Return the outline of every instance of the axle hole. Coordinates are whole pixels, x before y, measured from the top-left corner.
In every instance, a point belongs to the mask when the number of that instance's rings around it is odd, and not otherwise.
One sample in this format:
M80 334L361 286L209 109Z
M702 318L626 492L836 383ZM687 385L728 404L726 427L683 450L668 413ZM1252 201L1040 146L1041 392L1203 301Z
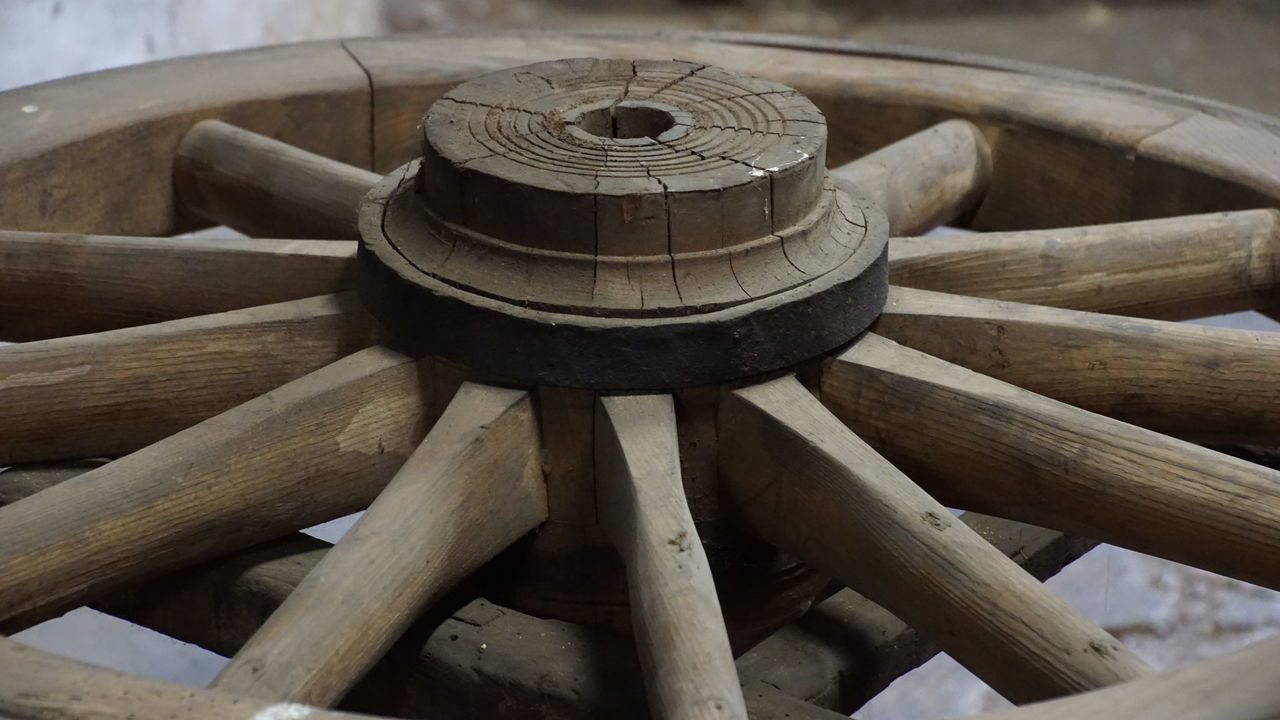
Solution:
M660 135L675 126L675 119L671 113L663 109L646 105L625 103L586 111L579 116L575 124L585 132L604 138L621 139L651 138L656 140Z

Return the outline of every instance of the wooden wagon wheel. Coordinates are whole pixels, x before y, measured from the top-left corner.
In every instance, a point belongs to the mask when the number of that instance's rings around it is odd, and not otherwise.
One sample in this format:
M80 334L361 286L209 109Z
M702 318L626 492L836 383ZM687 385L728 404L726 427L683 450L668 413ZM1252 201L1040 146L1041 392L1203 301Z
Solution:
M942 648L1014 702L1053 700L989 717L1273 717L1280 706L1277 641L1160 676L1038 583L1100 539L1273 588L1280 587L1280 475L1194 443L1275 444L1280 338L1168 321L1271 304L1277 278L1280 124L1236 109L1145 88L981 59L760 36L579 36L528 34L316 43L164 62L0 94L0 335L23 342L0 349L0 465L114 456L103 464L9 470L0 491L0 621L7 633L84 603L234 657L209 691L100 671L0 640L0 712L21 717L338 717L297 703L428 717L632 717L649 710L657 717L836 717ZM295 531L373 504L333 549ZM214 221L275 241L168 238ZM946 221L982 232L961 237L913 237ZM997 516L952 515L940 503ZM824 598L828 575L847 588Z

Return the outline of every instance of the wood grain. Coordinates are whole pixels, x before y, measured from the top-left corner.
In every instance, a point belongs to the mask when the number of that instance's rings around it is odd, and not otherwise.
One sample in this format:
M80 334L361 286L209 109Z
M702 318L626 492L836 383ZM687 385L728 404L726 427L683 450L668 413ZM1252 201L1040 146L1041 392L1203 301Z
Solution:
M1273 444L1280 436L1280 333L1214 328L1009 303L891 286L889 301L874 331L901 344L1066 403L1150 429L1199 442Z
M525 718L534 706L564 718L644 717L646 710L638 660L624 635L533 617L481 600L457 601L464 604L449 617L427 612L343 703L353 709L414 717L429 713L447 717ZM845 588L737 660L750 718L835 718L809 702L850 713L894 679L939 651L915 630L856 592ZM234 654L326 554L329 544L306 535L297 534L234 552L186 570L153 579L136 588L95 602L95 608L229 656ZM1041 580L1093 546L1093 542L1009 521L967 513L959 518ZM0 503L12 502L93 468L99 462L74 465L28 466L0 474Z
M368 505L425 434L433 416L432 388L415 361L377 346L359 352L98 469L0 509L0 618L11 626L52 610L65 609L120 585L335 518Z
M822 400L846 423L948 506L964 508L1076 533L1273 588L1280 587L1280 472L1061 403L869 334L828 364L822 383Z
M428 435L362 517L308 575L219 674L210 687L237 694L323 706L334 705L378 661L420 613L495 554L546 519L546 491L540 468L538 433L529 396L526 392L464 383Z
M141 718L187 718L191 720L338 720L356 720L370 716L328 711L297 704L253 700L97 667L59 657L6 638L0 638L0 665L6 669L0 676L0 715L25 720L62 720L66 718L85 720L137 720Z
M377 342L377 326L351 294L331 295L91 334L0 347L0 466L46 460L123 455L132 452Z
M333 293L349 289L353 280L355 244L296 240L119 237L0 231L0 340L27 341L104 331Z
M847 714L854 712L898 678L942 651L930 637L851 588L844 588L817 604L796 621L780 629L738 658L739 674L745 678L761 678L788 695ZM967 511L957 518L1040 581L1046 580L1095 546L1097 541Z
M1081 695L1018 709L976 715L975 720L1076 720L1083 718L1102 720L1133 720L1137 718L1178 718L1182 720L1270 720L1276 717L1280 702L1280 685L1276 668L1280 655L1280 638L1269 638L1231 654L1179 668L1156 676Z
M367 166L371 151L370 87L366 74L338 40L180 58L94 73L21 88L0 94L0 125L6 128L4 148L0 148L0 186L6 189L5 202L0 205L0 229L159 236L196 228L204 223L181 209L173 190L172 169L175 149L188 129L202 119L216 118L346 163Z
M255 236L331 239L358 239L357 218L360 200L382 176L366 170L312 153L283 142L214 119L200 122L187 132L174 154L174 187L184 205L202 217Z
M890 244L890 279L897 285L980 297L1142 317L1179 320L1273 305L1280 282L1275 271L1280 259L1280 210L1249 210L1114 224L1029 231L893 239Z
M746 718L747 714L708 559L683 494L674 403L669 394L601 397L597 406L596 437L597 486L602 523L626 564L633 625L653 717L671 720Z
M980 130L970 122L953 120L936 125L832 170L831 177L838 187L856 195L865 195L888 215L890 232L897 236L917 235L954 220L973 208L982 201L991 180L991 163L990 150Z
M965 525L852 433L794 378L786 377L732 392L721 405L721 463L725 493L751 529L872 598L927 633L953 657L1010 700L1023 703L1101 687L1146 675L1151 670L1114 638L1062 600Z

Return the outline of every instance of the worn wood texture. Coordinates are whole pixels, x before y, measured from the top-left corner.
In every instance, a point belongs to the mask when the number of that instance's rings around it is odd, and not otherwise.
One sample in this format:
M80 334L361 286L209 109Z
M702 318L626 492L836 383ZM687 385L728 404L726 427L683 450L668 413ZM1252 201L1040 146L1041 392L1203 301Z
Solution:
M891 239L890 248L890 279L897 285L995 299L1160 319L1179 320L1274 305L1279 282L1275 270L1280 252L1280 211L1272 209L1229 212L1093 226L1030 231Z
M0 665L6 669L0 676L0 715L21 720L137 720L145 718L186 718L192 720L308 720L353 720L370 717L322 710L299 704L254 700L124 673L65 659L6 638L0 638Z
M183 138L174 158L174 187L183 204L198 215L252 236L333 239L358 239L357 219L360 200L382 176L371 172L217 120L206 120L195 125Z
M377 342L377 326L351 294L324 296L98 333L0 347L0 465L128 454Z
M1073 532L1273 588L1280 587L1280 472L1067 405L869 334L828 363L822 382L822 399L842 420L949 506L965 508Z
M770 685L787 694L845 714L854 712L899 677L927 661L941 651L937 644L927 635L854 590L845 588L819 603L794 622L783 627L738 658L739 674L745 678L765 678ZM1097 545L1096 541L1007 520L969 512L960 514L959 520L1042 582Z
M464 383L428 435L362 517L287 598L212 682L212 688L249 696L327 706L334 704L375 664L418 616L475 569L546 519L546 492L540 469L538 434L530 398L526 392Z
M1271 444L1280 436L1280 333L1213 328L995 301L892 286L887 308L875 325L875 332L896 342L1046 396L1157 431L1200 442Z
M597 485L602 523L626 564L633 627L654 717L675 720L746 718L747 714L708 559L687 504L681 477L674 403L670 395L602 396L597 405L596 436Z
M1280 638L1269 638L1231 654L1189 665L1120 686L1023 708L974 716L983 720L1076 720L1083 718L1102 720L1132 720L1136 718L1178 718L1182 720L1270 720L1276 717L1280 702L1277 664L1280 660Z
M1107 633L1063 601L965 525L852 433L794 378L786 377L735 391L721 404L721 482L736 511L755 531L843 581L930 634L953 657L1013 702L1029 702L1122 682L1151 672L1145 664Z
M571 624L539 619L478 600L467 603L464 598L421 618L346 700L346 706L367 711L413 716L431 713L445 717L466 717L476 714L499 718L525 718L532 706L566 718L643 717L646 711L638 661L623 637ZM737 661L751 718L834 718L804 701L849 713L898 676L928 659L938 650L911 627L862 596L846 589L832 596L802 618L760 644ZM96 608L229 656L233 655L324 555L329 543L299 534L261 544L142 584L137 588L97 601ZM1092 542L1008 521L966 513L961 519L1037 577L1048 577L1092 546ZM79 463L72 465L29 466L0 473L0 504L13 502L101 464ZM464 603L447 618L447 608Z
M29 341L104 331L321 295L349 289L353 279L355 244L292 240L117 237L0 231L0 341Z
M0 150L0 186L6 189L0 208L0 229L155 236L171 234L203 223L180 209L172 185L173 152L189 128L202 119L216 118L343 162L366 167L370 159L370 91L368 77L339 41L326 41L182 58L78 76L9 91L0 95L0 125L6 128L5 145Z
M980 130L970 122L954 120L938 124L832 170L831 175L837 186L850 192L864 195L888 215L890 232L896 236L916 235L957 219L978 205L985 196L991 180L990 149Z
M428 368L377 346L355 354L91 472L0 509L0 608L0 618L8 629L76 604L114 587L346 514L367 505L423 437L435 411Z

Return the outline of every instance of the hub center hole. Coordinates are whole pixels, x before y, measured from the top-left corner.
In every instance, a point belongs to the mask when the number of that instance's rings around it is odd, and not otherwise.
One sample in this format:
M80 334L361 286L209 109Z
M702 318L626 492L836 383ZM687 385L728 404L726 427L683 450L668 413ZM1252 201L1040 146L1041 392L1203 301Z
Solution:
M644 105L623 103L606 107L589 110L581 114L576 123L584 132L604 138L621 139L651 138L656 140L660 135L675 126L675 119L671 113L663 109Z

